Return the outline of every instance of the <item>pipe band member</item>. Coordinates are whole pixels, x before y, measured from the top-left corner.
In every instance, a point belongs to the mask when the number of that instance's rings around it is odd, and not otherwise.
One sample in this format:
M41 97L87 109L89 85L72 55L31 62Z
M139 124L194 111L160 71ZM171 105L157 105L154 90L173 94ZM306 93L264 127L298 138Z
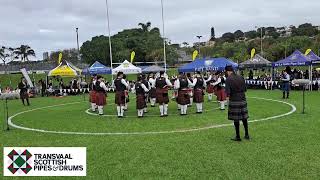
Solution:
M190 81L185 75L186 74L180 73L179 78L178 77L175 83L175 89L179 90L178 91L177 102L180 108L180 115L187 115L187 110L188 106L190 103L189 89L187 88L192 84Z
M137 81L134 87L136 94L136 105L138 116L138 118L142 118L145 112L144 113L145 106L146 108L146 103L147 103L145 99L147 98L146 95L146 94L149 90L145 85L143 82L142 78L143 78L142 76L138 76L137 79Z
M206 91L208 94L208 101L212 101L214 92L214 87L213 83L215 82L212 76L212 72L211 74L206 81L207 86Z
M189 92L190 100L190 104L187 106L192 106L193 102L193 94L194 94L193 90L193 86L189 86ZM190 73L187 73L187 77L191 83L192 81L193 83L194 78L192 77Z
M155 107L156 99L156 93L155 82L155 78L153 73L152 72L149 76L150 91L149 92L150 103L151 107Z
M96 102L96 95L97 91L96 87L97 75L94 75L90 84L89 85L90 89L89 96L89 101L91 104L91 109L94 113L95 112L97 107Z
M204 90L206 85L204 80L200 72L196 72L195 77L192 84L193 88L194 94L193 100L196 105L197 113L201 114L203 111L204 94Z
M124 114L124 111L126 103L126 96L125 91L129 89L129 86L125 79L123 79L123 72L118 72L117 77L114 81L115 91L116 91L115 96L115 103L117 106L117 114L118 118L123 118Z
M225 87L225 78L222 73L223 72L218 72L216 73L217 79L217 81L212 84L216 87L216 90L217 100L220 104L220 110L225 110L226 100L227 94L226 96Z
M233 121L236 133L236 137L231 140L236 141L241 141L240 134L240 121L242 121L245 130L245 134L244 138L248 140L250 139L248 129L248 123L247 119L249 118L248 113L246 97L245 93L246 91L245 81L243 77L234 73L233 68L232 66L226 66L225 71L226 69L226 77L227 75L226 84L226 90L227 96L229 100L228 117L228 119Z
M168 78L166 78L164 72L160 72L160 77L156 79L155 85L156 89L156 101L159 105L160 112L160 116L163 117L168 116L168 108L169 98L168 91L169 87L172 87L172 84Z
M25 78L23 77L21 77L21 80L19 84L18 83L18 87L20 90L20 98L22 101L22 103L25 107L25 101L23 100L26 100L28 106L30 106L29 100L29 96L28 91L29 86Z
M105 84L104 78L101 76L97 76L97 80L95 84L97 85L95 85L96 93L96 100L95 102L98 108L98 111L99 115L103 115L104 114L103 109L106 104L106 98L107 88Z
M150 89L150 84L148 80L147 79L145 74L142 74L141 76L141 80L142 82L148 90L148 91L145 92L145 101L146 101L144 109L143 108L144 113L145 113L149 112L147 110L147 105L149 97L149 94L148 93Z

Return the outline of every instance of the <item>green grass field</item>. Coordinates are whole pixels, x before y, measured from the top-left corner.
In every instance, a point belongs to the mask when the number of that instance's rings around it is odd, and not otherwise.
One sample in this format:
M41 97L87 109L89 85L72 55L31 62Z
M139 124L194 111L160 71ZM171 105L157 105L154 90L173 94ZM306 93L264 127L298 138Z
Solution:
M105 135L84 135L59 134L36 132L12 128L8 131L1 130L1 147L87 147L87 177L83 178L94 179L246 179L318 179L320 175L320 160L319 151L320 147L319 92L306 92L306 114L302 114L302 99L301 92L291 92L291 99L283 101L293 104L298 109L294 113L283 117L251 123L249 124L252 140L238 143L230 140L234 135L234 130L227 119L227 112L220 111L216 102L206 102L204 106L206 113L199 115L195 114L195 106L189 108L189 116L180 117L175 102L171 101L169 109L169 118L159 118L158 108L149 108L148 117L141 119L136 118L135 103L134 95L132 94L126 118L120 120L112 116L101 117L87 114L85 111L89 108L89 104L80 96L61 98L41 98L31 99L31 107L25 107L17 100L9 101L10 115L23 111L39 108L41 109L35 111L24 113L13 118L13 123L20 126L51 131L83 133L143 133L141 134ZM289 105L279 102L261 99L264 98L282 101L280 91L266 91L252 90L247 93L251 121L260 120L290 112L292 109ZM105 115L115 115L116 111L113 105L113 94L109 94L108 105L105 109ZM53 178L45 177L33 177L29 179L79 179L77 178L57 177ZM2 121L1 128L5 130L4 111L1 107L0 112ZM172 131L186 131L188 132L155 134L144 134L150 132L169 132ZM196 128L205 128L198 131L188 131ZM49 108L45 107L53 105L62 105ZM219 125L227 125L224 127L214 128ZM4 176L1 168L0 176ZM5 177L2 179L13 179ZM3 160L1 155L1 165Z

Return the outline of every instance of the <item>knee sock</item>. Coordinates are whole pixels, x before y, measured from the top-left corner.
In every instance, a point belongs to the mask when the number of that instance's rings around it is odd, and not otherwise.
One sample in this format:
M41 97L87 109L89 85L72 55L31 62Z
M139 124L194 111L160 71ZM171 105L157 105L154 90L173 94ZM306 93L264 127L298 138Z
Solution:
M223 110L225 109L225 101L220 101L220 109Z
M164 115L168 115L168 104L165 104L164 107Z
M181 110L182 106L183 105L178 104L178 110Z
M103 106L98 106L98 109L99 115L103 115Z
M117 116L121 116L121 107L119 106L117 106Z
M120 106L120 116L123 117L124 115L125 106Z
M165 115L164 114L164 105L159 105L160 113L161 116Z
M193 98L190 98L190 104L192 107L193 102Z
M91 109L94 113L96 110L96 104L95 103L91 103Z
M151 98L150 102L151 100L151 106L155 106L156 99L155 98Z
M244 128L245 132L245 136L249 136L248 127L248 123L247 119L242 121L243 123Z
M208 98L210 102L212 99L212 94L208 94Z
M235 129L236 133L236 138L240 138L240 123L235 121L234 124Z
M147 113L147 109L146 106L143 110L144 113Z
M186 105L182 106L184 107L184 114L187 114L187 110L188 106Z

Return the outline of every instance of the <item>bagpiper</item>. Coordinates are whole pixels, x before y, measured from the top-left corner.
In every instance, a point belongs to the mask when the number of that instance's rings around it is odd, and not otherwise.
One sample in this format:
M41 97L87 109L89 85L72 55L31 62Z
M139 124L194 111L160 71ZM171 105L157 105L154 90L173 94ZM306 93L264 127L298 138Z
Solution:
M209 74L211 75L206 79L206 84L207 86L206 91L208 94L208 101L212 101L213 99L214 90L214 86L213 84L215 81L213 77L212 76L213 73Z
M220 103L220 110L225 110L226 102L226 98L227 96L225 90L225 81L226 79L222 72L217 72L216 74L217 78L216 82L213 83L213 84L216 88L217 101Z
M169 99L168 90L171 86L172 88L172 84L169 80L169 79L165 77L165 73L164 72L160 72L160 77L157 78L155 83L156 91L156 100L159 105L160 112L160 116L163 117L168 116L168 107Z
M98 107L98 111L99 115L103 115L104 114L103 109L106 104L106 96L107 88L105 84L104 80L102 76L97 76L97 80L95 84L96 88L96 98L95 102Z
M156 93L155 82L155 78L153 73L150 73L149 78L150 89L149 93L150 103L151 107L155 107L156 99Z
M89 85L90 90L89 95L89 101L91 104L91 109L94 113L95 112L97 107L96 102L96 85L97 77L98 76L94 75L90 84Z
M147 103L145 99L146 99L146 94L149 90L145 85L143 82L143 76L138 75L137 80L134 87L136 95L136 107L138 115L138 118L142 118L145 112L144 113L145 106L146 108L146 103Z
M193 100L196 105L196 112L200 114L203 112L204 93L205 85L206 87L205 82L200 72L196 72L195 77L192 84L194 93L192 94L194 95Z
M149 112L147 110L147 105L149 97L149 96L148 92L149 92L150 88L150 84L148 80L146 79L146 75L144 74L141 75L141 80L142 82L148 90L147 92L146 90L145 94L146 92L145 97L145 101L146 101L144 109L143 108L144 113L145 113Z
M125 92L129 87L129 86L125 79L123 79L123 72L118 72L117 76L113 83L115 88L115 103L117 106L117 114L118 118L123 118L124 114L124 111L126 103L126 96Z
M178 95L176 100L177 100L178 105L180 108L180 115L187 115L187 110L188 106L190 103L189 89L187 88L192 84L189 79L184 75L186 74L180 73L179 76L175 82L175 89L178 90Z

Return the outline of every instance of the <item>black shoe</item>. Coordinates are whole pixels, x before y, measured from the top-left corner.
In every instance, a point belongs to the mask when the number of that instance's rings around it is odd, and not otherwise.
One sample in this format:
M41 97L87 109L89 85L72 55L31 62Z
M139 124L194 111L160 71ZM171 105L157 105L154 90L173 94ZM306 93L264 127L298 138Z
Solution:
M225 109L220 109L221 111L225 111Z
M250 136L248 135L247 135L243 137L245 138L243 139L250 140Z
M167 113L166 115L165 113L164 117L168 117Z
M195 112L198 114L202 114L202 112Z
M123 116L118 116L118 118L123 118Z
M105 114L99 114L99 116L103 116Z
M233 141L239 142L242 141L241 138L237 137L230 139Z

